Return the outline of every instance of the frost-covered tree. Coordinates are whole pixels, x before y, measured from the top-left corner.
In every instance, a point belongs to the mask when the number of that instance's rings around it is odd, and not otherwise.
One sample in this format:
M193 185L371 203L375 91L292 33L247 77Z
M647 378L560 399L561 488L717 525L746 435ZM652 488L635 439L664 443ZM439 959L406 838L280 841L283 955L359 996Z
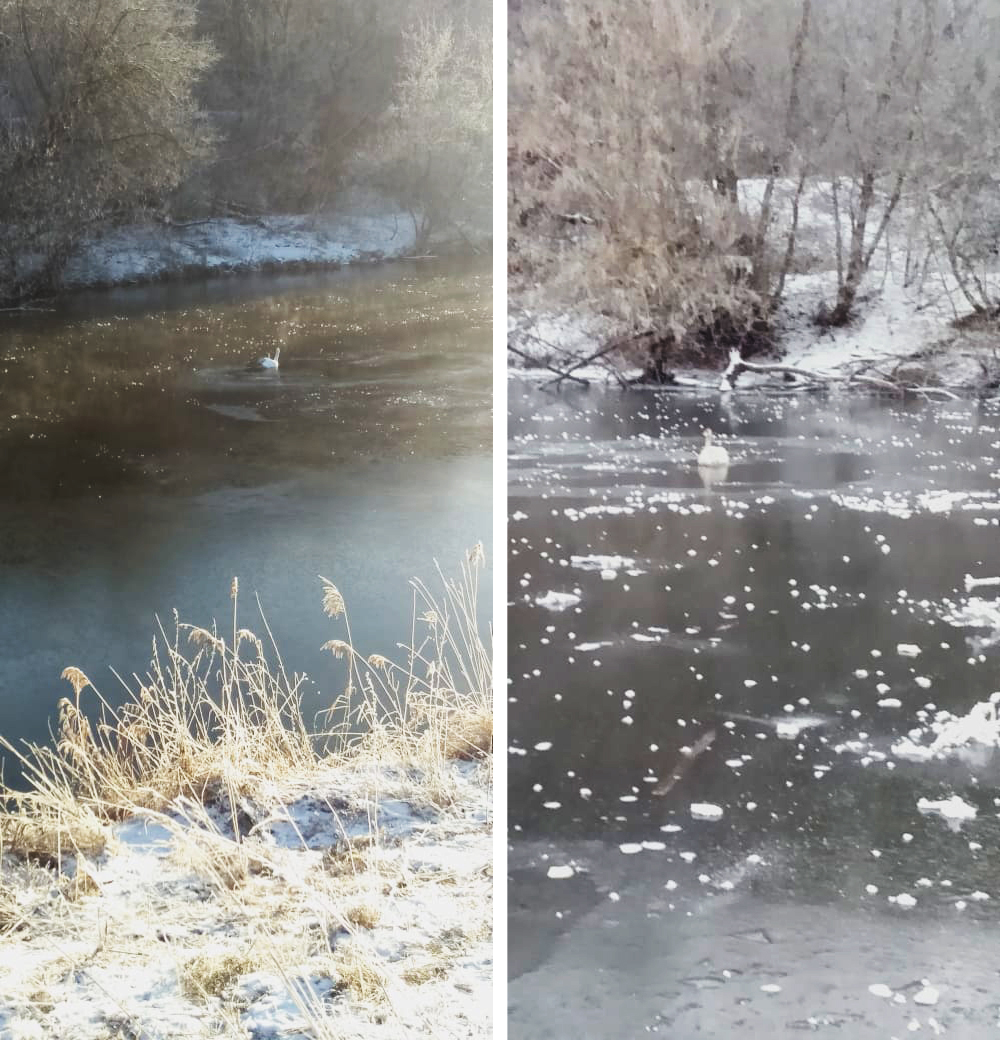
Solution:
M52 282L77 238L109 217L155 201L174 187L193 163L206 156L209 140L192 94L195 82L214 60L213 46L194 37L196 9L193 0L4 0L0 5L0 228L0 297L12 297Z
M490 203L491 184L492 112L492 56L489 37L483 32L446 21L418 23L404 38L399 78L393 100L376 125L357 161L360 176L405 208L413 220L417 251L425 249L432 232Z

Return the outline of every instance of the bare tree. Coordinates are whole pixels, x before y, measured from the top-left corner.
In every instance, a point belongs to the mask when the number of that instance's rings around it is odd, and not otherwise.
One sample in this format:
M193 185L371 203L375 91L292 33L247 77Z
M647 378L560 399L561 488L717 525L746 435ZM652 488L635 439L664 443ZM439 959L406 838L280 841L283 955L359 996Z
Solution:
M737 53L741 27L739 13L678 0L637 0L626 5L600 0L585 7L545 8L522 20L526 51L513 57L510 94L510 193L508 211L512 284L519 286L541 285L547 303L600 310L623 330L631 330L644 349L667 350L717 328L739 338L749 333L759 316L760 296L746 282L746 262L740 251L750 229L735 198L732 177L743 149L743 125L731 84L749 79Z

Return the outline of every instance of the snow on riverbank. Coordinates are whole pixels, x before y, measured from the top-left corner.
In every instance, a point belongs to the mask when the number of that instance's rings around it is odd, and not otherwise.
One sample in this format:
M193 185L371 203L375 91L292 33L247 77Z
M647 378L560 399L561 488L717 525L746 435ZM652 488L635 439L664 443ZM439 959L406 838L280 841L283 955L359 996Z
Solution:
M329 215L278 215L249 220L222 218L172 225L126 226L84 243L66 265L62 282L68 287L115 285L152 281L175 275L245 271L278 266L331 266L371 259L403 258L414 253L416 232L410 214L395 210L381 200L354 193L343 212ZM459 243L478 248L488 248L490 229L477 227L446 228L432 238L432 249L452 248Z
M777 342L782 362L819 374L836 377L862 370L885 374L902 364L919 361L915 376L954 387L977 387L1000 374L989 334L955 327L954 321L970 310L930 235L911 231L908 240L901 231L908 222L902 206L894 222L896 238L890 234L876 252L870 271L862 284L853 321L840 329L813 322L822 305L830 306L836 301L835 234L831 195L821 183L802 195L798 236L798 272L788 275L783 301L776 317ZM528 358L510 353L510 367L520 375L551 378L553 373L539 366L550 364L561 369L596 352L606 342L629 331L596 314L521 314L508 320L508 342ZM592 381L609 382L639 376L642 370L610 361L575 370L575 374ZM743 210L753 219L759 209L764 181L747 179L739 184ZM717 387L717 374L693 371L680 376L678 382ZM776 195L777 227L782 227L790 201L779 189ZM982 278L994 284L1000 277L1000 269L980 272ZM740 385L750 386L760 379L748 373L741 378Z
M87 1040L123 1035L157 1038L208 1036L261 1040L274 1037L488 1037L491 1033L491 768L489 762L454 762L433 789L405 763L357 761L317 768L311 775L274 784L225 811L225 798L209 810L180 800L164 814L149 813L109 827L104 853L74 858L67 848L61 868L5 857L0 887L0 1036L18 1040L70 1037ZM451 797L437 806L426 796L443 782Z

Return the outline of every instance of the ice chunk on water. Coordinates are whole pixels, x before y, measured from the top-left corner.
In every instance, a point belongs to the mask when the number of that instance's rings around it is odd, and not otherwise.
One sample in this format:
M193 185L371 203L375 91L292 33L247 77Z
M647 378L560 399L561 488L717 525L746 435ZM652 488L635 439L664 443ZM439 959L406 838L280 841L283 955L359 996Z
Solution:
M575 871L573 867L569 865L553 865L548 868L547 877L551 879L566 879L575 876Z
M572 593L564 593L550 590L543 595L538 597L535 602L539 606L552 611L562 611L580 603L580 596Z
M917 657L921 652L920 647L914 644L899 643L896 648L898 655L906 657Z
M692 803L690 807L691 814L695 819L716 820L722 817L723 813L723 809L716 805L709 803Z
M919 811L937 813L946 818L959 820L975 818L977 811L976 807L966 802L956 794L947 799L935 801L920 797L917 804Z

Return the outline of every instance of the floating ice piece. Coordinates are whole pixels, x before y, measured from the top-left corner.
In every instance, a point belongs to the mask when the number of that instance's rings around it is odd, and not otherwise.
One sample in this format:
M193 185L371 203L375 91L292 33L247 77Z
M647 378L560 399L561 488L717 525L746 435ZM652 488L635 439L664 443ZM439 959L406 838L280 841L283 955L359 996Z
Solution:
M915 906L917 902L916 898L909 894L904 892L897 895L888 897L890 902L895 902L897 905L907 909Z
M569 865L553 865L548 868L547 877L551 879L567 879L573 877L576 873L574 868Z
M950 799L934 801L924 798L919 799L917 805L919 811L927 813L937 813L948 819L962 820L975 818L977 811L976 807L966 802L957 795L953 795Z
M868 986L868 992L875 996L886 998L891 998L893 994L892 989L883 983L876 983Z
M965 589L968 592L977 587L986 586L1000 586L1000 577L974 578L971 574L966 574L964 579Z
M780 985L773 983L767 983L769 984L764 984L760 987L761 991L770 994L772 994L780 992L782 988Z
M632 558L616 555L605 555L594 554L590 555L571 555L570 562L574 568L585 570L596 570L600 571L607 570L623 570L635 567L635 562Z
M535 602L539 606L552 611L562 611L576 605L580 602L580 596L572 593L563 593L550 590L543 595L538 597Z
M723 809L716 805L709 803L691 803L690 810L692 816L697 819L716 820L722 817L723 813Z
M936 727L938 734L931 747L935 751L956 748L971 742L988 745L1000 744L1000 723L997 718L996 705L990 701L976 703L966 716L950 720Z
M921 652L921 648L915 644L899 643L896 648L898 655L906 657L917 657Z
M928 1006L935 1005L939 999L939 992L933 985L926 985L914 995L913 999L915 1003Z
M902 706L902 702L897 698L889 697L887 698L882 698L877 702L879 707L888 707L897 708Z
M619 573L616 570L608 568L600 570L600 577L605 581L615 581Z
M643 850L643 845L640 843L624 843L619 845L620 852L625 855L637 854Z

